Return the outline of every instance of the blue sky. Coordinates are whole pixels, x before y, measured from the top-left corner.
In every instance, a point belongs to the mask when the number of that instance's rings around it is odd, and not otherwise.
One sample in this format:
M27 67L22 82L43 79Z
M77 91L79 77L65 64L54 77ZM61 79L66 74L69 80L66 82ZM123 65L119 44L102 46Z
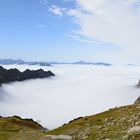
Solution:
M139 56L137 53L139 49L139 42L137 38L129 35L133 32L137 30L136 36L140 35L139 34L139 21L136 16L140 17L139 16L139 7L135 0L123 0L125 1L129 1L129 6L127 3L123 3L119 0L115 5L107 0L105 4L102 0L98 1L84 0L40 0L1 0L0 3L0 58L11 58L16 59L20 58L26 60L59 61L77 61L81 60L94 61L105 61L113 63L119 63L123 60L124 63L135 63ZM123 23L121 19L127 16L129 20L124 20ZM135 49L131 48L130 44L135 43ZM111 12L113 5L116 9ZM129 30L129 27L136 27ZM134 52L132 56L130 52ZM109 15L110 19L107 19ZM133 22L130 22L132 18ZM119 28L117 23L119 22ZM109 11L105 9L107 9L111 10ZM120 8L120 4L122 5ZM127 25L125 28L125 24Z

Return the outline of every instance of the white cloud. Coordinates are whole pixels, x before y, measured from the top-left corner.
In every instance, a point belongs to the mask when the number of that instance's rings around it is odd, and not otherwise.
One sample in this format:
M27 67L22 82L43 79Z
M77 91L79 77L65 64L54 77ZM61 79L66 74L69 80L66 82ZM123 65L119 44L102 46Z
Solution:
M52 5L49 9L49 11L56 15L57 16L62 16L64 14L65 8L62 8L58 6L54 5Z
M120 57L125 58L128 60L132 60L130 59L136 60L140 58L139 56L140 48L140 38L139 40L140 34L140 15L139 0L93 0L75 0L76 4L77 4L77 8L69 10L68 13L70 16L74 17L74 22L80 26L80 30L77 32L84 36L94 40L96 39L105 42L113 43L118 45L122 47L122 54L120 54Z
M140 34L140 0L73 0L71 1L75 2L76 8L71 9L58 7L60 6L52 5L48 10L58 16L62 16L62 15L66 14L72 17L74 23L78 25L79 29L74 32L73 33L72 38L70 34L70 38L84 42L91 43L91 42L96 43L102 42L109 43L113 44L119 48L121 48L120 52L122 53L118 54L117 58L112 58L111 53L110 55L110 59L112 59L116 60L120 57L120 61L125 58L125 60L129 63L139 63L140 55L139 56L140 48L140 38L139 40Z
M115 66L109 67L98 66L86 65L85 66L81 65L58 65L50 68L49 69L57 75L50 79L44 79L28 80L24 82L18 82L10 84L3 85L3 87L0 91L0 95L3 95L4 100L0 101L0 111L2 116L7 116L18 115L22 117L28 118L32 118L35 120L40 120L43 125L50 129L60 126L69 121L80 116L85 116L95 114L116 106L120 106L133 103L139 95L139 89L134 88L137 83L139 79L139 75L140 67L128 67L130 66L123 67L119 67ZM14 68L16 67L22 71L28 68L33 69L39 69L39 66L15 65L8 65L7 68ZM49 70L48 67L41 67L45 70Z

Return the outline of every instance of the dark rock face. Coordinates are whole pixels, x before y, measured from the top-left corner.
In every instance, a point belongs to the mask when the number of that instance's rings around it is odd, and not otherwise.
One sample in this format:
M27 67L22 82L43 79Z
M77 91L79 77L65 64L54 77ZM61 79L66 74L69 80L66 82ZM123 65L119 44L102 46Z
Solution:
M136 86L136 87L140 88L140 79L138 83Z
M140 104L140 95L137 100L136 100L134 104Z
M40 78L44 78L52 76L56 76L50 71L45 71L41 69L37 70L30 70L28 69L23 72L21 72L17 69L10 69L8 70L4 68L1 66L0 67L0 84L11 82L16 81L21 81L31 79Z

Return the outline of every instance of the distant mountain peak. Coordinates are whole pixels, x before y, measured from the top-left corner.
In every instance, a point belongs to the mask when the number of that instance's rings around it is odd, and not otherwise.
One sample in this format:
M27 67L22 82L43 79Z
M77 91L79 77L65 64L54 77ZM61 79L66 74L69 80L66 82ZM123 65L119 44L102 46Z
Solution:
M0 59L0 64L5 65L15 64L22 65L22 64L33 65L47 66L51 66L53 64L73 64L88 65L101 65L106 66L110 66L113 64L102 62L92 62L81 60L82 61L70 62L63 62L53 61L47 62L43 61L45 62L41 61L25 61L21 59Z

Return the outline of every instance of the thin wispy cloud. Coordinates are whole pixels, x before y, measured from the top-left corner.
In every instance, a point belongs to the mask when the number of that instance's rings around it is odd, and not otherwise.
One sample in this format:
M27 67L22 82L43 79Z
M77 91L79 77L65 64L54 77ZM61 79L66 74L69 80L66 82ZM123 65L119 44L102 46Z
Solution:
M96 40L87 39L83 37L76 34L64 34L64 36L69 38L73 40L79 41L84 43L93 44L98 44L100 43Z
M60 6L52 5L49 9L49 11L53 13L54 15L59 16L63 16L64 13L66 9L64 8L58 7Z

